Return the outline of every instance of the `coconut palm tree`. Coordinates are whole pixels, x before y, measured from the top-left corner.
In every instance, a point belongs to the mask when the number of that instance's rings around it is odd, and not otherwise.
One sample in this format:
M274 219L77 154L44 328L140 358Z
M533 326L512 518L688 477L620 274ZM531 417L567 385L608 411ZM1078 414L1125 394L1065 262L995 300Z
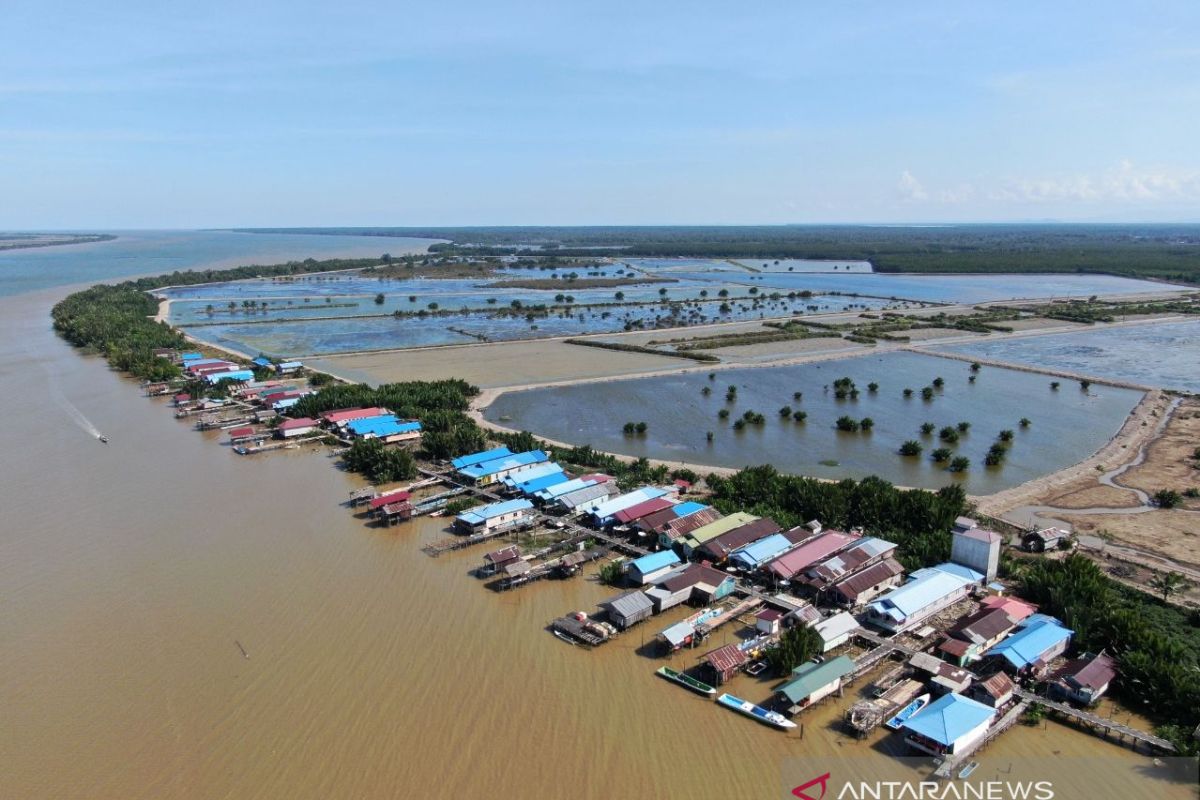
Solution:
M1189 583L1181 573L1175 572L1170 572L1165 574L1157 575L1148 581L1148 586L1160 594L1165 602L1172 595L1178 593L1187 587Z

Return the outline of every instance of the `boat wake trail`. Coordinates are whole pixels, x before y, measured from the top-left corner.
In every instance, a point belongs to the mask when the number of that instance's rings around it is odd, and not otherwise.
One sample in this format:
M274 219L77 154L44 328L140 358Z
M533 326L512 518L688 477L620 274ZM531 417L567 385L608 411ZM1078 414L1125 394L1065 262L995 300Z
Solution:
M84 415L82 411L67 398L59 386L55 377L51 374L49 384L51 394L57 404L77 426L95 438L101 438L102 434L98 428Z
M101 439L102 435L100 431L73 402L67 398L59 384L58 377L45 362L39 359L26 346L25 351L32 361L39 364L42 370L46 374L49 391L54 401L77 426L94 438Z

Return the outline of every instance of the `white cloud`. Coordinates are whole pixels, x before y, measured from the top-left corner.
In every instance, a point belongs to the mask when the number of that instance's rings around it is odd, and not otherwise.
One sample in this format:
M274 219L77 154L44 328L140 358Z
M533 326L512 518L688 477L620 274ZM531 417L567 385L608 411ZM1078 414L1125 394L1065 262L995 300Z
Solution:
M994 181L979 180L978 191L975 184L966 183L945 187L927 187L908 170L901 172L898 188L903 201L910 203L957 205L980 199L1010 203L1045 204L1057 203L1097 205L1108 203L1148 205L1170 202L1200 202L1200 170L1141 167L1126 159L1108 170L1096 173L1067 173L1055 175L1015 177Z
M904 199L911 202L920 202L928 199L928 194L919 180L908 170L904 170L901 174L899 182L899 190Z
M1049 177L1023 178L1007 181L991 194L994 199L1032 202L1070 201L1088 203L1115 201L1130 203L1151 203L1165 201L1200 200L1200 171L1184 169L1144 168L1123 160L1115 167L1098 174L1078 174Z

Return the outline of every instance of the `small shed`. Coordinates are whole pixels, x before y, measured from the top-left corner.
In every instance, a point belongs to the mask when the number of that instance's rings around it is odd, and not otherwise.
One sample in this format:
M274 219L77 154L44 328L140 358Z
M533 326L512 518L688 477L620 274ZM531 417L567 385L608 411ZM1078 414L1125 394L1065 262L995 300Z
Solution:
M858 621L849 613L844 611L817 623L813 627L822 640L822 652L827 652L848 642L853 634L860 628Z
M650 598L643 592L639 590L635 590L617 596L601 603L600 607L606 610L611 623L619 629L626 629L632 625L650 618L654 612L654 605Z
M1022 535L1022 547L1029 552L1045 552L1057 548L1062 541L1069 538L1069 533L1057 527L1052 527L1039 530L1030 531Z
M489 553L484 556L484 572L493 573L510 563L520 560L521 556L520 550L515 546L511 545Z
M756 615L756 623L755 628L758 633L768 635L779 635L783 617L783 613L775 609L768 608L761 611Z
M728 644L705 654L704 661L715 678L717 684L723 683L731 679L749 660L747 655L735 644Z
M993 708L1000 708L1010 702L1014 693L1015 685L1006 673L999 672L986 679L978 682L973 685L968 693L972 698Z

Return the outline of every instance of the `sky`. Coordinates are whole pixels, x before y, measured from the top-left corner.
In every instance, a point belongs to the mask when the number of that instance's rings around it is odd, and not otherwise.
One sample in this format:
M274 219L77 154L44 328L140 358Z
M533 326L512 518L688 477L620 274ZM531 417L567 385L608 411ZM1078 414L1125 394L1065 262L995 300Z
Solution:
M437 3L124 0L120 3L5 1L5 44L0 50L0 230L31 230L247 226L843 223L991 221L1200 222L1200 2L1176 2L773 2Z

